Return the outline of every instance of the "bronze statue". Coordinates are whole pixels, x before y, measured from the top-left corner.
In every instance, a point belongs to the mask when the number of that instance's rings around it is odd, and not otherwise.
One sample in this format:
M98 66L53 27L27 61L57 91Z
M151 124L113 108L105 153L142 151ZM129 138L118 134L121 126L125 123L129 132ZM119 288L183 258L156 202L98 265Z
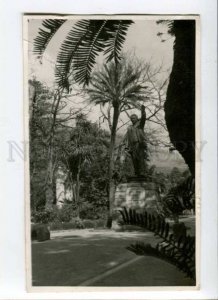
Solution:
M127 128L127 133L125 138L127 146L128 151L131 156L134 168L135 175L138 177L144 177L146 168L145 162L147 145L146 144L144 132L144 128L146 119L145 107L143 104L141 107L141 119L138 119L138 116L135 114L131 115L130 120L131 118L132 124Z

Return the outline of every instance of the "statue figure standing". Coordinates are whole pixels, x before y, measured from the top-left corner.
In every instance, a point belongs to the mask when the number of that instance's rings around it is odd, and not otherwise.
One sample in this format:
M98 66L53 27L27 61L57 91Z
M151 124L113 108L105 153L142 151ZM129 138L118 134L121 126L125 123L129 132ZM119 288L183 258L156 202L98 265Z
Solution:
M130 120L131 118L132 125L129 126L127 130L126 138L128 150L131 156L134 168L135 175L138 177L145 177L145 171L146 167L145 162L147 145L146 144L144 132L144 128L146 119L145 107L143 104L141 107L141 119L138 119L138 116L135 114L131 115Z

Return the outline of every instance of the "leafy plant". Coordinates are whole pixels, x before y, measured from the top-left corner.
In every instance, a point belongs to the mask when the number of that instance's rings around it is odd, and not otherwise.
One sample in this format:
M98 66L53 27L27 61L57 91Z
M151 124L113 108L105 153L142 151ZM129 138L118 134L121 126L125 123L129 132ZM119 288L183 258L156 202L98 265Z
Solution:
M53 209L47 208L44 209L39 211L37 211L33 212L32 217L33 221L36 223L48 224L49 223L57 219L58 217L57 212L58 211Z
M96 61L96 57L102 52L106 55L108 61L114 60L116 63L120 58L119 56L128 28L134 22L130 20L91 20L87 19L85 20L79 20L69 31L67 36L61 45L57 58L56 78L59 85L69 90L70 83L69 78L73 70L75 80L79 83L88 83L92 69ZM66 20L56 20L46 19L48 20L43 20L42 25L34 42L34 50L37 55L42 56L48 44L55 34Z
M108 150L106 146L108 139L104 131L98 128L96 124L94 124L87 120L83 114L77 116L76 123L76 127L74 127L71 133L71 138L64 143L61 144L60 156L64 165L69 172L69 177L72 184L73 199L78 211L78 216L83 217L79 214L82 207L82 203L84 198L90 202L90 200L98 200L104 193L99 196L98 195L101 188L95 186L94 177L102 178L105 167L105 162L106 154ZM100 168L99 163L101 160L104 164L103 166L96 176L96 172L95 168ZM91 173L89 177L90 170L95 172L95 177ZM97 195L97 197L93 196Z
M53 222L49 224L50 229L53 230L60 230L77 229L81 229L85 228L82 220L75 218L73 219L69 222Z
M193 177L189 175L189 177L170 189L166 195L160 201L158 205L158 209L159 213L166 217L171 217L176 220L183 212L185 210L191 210L191 209L195 210L195 182Z
M50 231L48 227L44 224L32 224L31 227L31 240L38 240L40 242L45 241L50 239Z
M149 255L160 258L164 260L169 262L174 265L180 270L184 272L188 276L193 279L195 279L195 238L190 236L183 235L177 236L172 231L168 222L166 222L164 218L158 215L157 216L149 214L145 211L144 213L138 213L131 209L128 210L125 208L120 212L123 220L122 224L127 224L136 225L146 229L150 231L154 232L155 236L161 239L154 247L149 244L141 243L132 244L126 248L138 255Z
M72 218L76 217L76 211L75 207L71 204L65 204L59 209L57 209L57 219L61 222L69 222L73 219Z

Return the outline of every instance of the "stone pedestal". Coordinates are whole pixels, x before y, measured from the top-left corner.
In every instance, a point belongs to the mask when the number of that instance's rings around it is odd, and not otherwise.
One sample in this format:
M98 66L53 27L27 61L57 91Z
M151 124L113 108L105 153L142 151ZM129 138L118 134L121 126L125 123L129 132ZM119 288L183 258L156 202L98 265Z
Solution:
M155 184L151 182L147 182L143 181L139 180L141 181L133 181L126 183L119 184L116 189L115 195L115 199L114 208L115 212L125 207L128 209L133 209L141 213L144 209L145 210L151 213L155 212L156 203L159 199L159 194L157 190L157 188Z

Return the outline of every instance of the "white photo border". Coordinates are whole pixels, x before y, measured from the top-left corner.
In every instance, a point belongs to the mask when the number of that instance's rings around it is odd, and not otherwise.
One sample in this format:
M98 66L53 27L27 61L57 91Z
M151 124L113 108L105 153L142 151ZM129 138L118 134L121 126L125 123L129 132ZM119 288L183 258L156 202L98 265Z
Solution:
M97 0L91 1L85 0L75 3L63 0L44 1L40 0L33 2L22 0L16 2L9 0L1 4L1 17L2 25L0 29L3 48L0 52L0 58L2 63L1 78L2 87L0 92L2 104L1 119L1 139L3 147L1 149L1 172L2 186L1 191L2 207L0 216L2 221L1 232L2 245L0 254L1 266L0 277L1 281L0 294L0 299L112 299L218 299L218 275L217 260L218 256L217 247L218 240L217 205L217 73L216 69L217 63L217 5L216 0L179 0L127 1L111 1ZM87 292L79 293L47 293L27 294L25 283L25 252L24 197L24 165L22 159L18 158L10 162L9 148L11 140L19 144L24 140L23 125L23 75L22 58L23 54L22 43L22 13L54 13L71 14L157 14L191 14L200 15L201 21L201 123L202 140L207 143L202 151L201 174L201 193L202 197L201 206L201 270L200 291L155 291L139 292L121 291L104 293L100 292L94 293Z

